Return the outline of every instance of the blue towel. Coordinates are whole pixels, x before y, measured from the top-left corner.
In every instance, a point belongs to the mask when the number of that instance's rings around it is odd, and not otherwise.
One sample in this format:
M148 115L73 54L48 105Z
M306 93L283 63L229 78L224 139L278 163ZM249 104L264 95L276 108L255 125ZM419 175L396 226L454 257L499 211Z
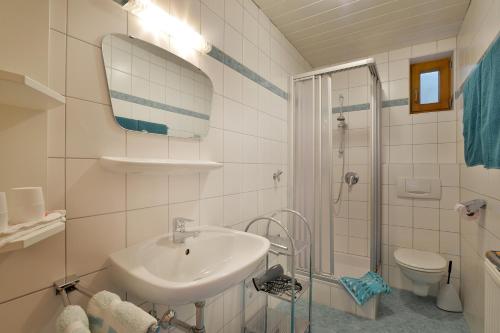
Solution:
M483 147L481 141L482 136L481 135L481 97L480 99L481 91L481 75L480 67L477 67L470 73L464 86L463 93L464 106L463 113L463 126L464 148L464 157L467 167L484 164L483 153Z
M497 38L486 53L475 69L471 72L464 85L463 96L464 100L463 121L464 151L464 156L467 166L484 165L485 168L495 168L500 169L500 52L500 38Z
M387 294L391 292L391 288L389 286L379 274L372 272L367 272L363 277L359 278L341 277L340 280L341 283L359 305L362 305L375 295L382 293L386 293Z
M487 168L500 168L500 39L498 39L492 45L481 62L480 73L481 71L481 119L482 123L481 130L481 142L483 149L483 154L484 166Z

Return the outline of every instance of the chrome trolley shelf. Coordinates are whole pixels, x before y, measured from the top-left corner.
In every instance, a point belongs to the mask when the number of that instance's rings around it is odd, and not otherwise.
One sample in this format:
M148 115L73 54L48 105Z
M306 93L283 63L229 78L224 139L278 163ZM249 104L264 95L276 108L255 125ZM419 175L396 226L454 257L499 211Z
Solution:
M265 232L264 237L268 238L271 243L271 245L265 261L265 270L269 269L270 260L269 255L285 256L289 259L287 265L289 268L288 273L291 278L292 289L286 293L277 294L261 291L258 292L269 296L265 298L265 306L256 312L247 319L245 314L251 306L247 306L248 293L244 289L243 296L243 302L244 306L243 317L243 333L305 333L310 332L310 327L312 311L312 256L313 252L312 247L312 232L309 224L306 218L298 212L290 209L283 209L275 212L269 216L263 216L255 219L248 223L245 232L249 232L250 228L255 224L265 222ZM283 213L290 214L298 218L290 220L294 223L297 221L304 225L307 232L307 241L295 239L284 224L277 219L277 215ZM308 260L309 258L309 270L306 275L297 277L296 266L297 256L303 253L309 247ZM308 310L307 319L301 318L296 316L296 304L303 295L307 295ZM273 224L283 231L286 236L274 235L270 235L270 229ZM278 301L272 303L276 306L270 306L270 297ZM299 291L295 282L299 282L302 287ZM283 311L289 306L290 311ZM245 283L245 287L253 283ZM285 302L287 306L278 303L281 303Z

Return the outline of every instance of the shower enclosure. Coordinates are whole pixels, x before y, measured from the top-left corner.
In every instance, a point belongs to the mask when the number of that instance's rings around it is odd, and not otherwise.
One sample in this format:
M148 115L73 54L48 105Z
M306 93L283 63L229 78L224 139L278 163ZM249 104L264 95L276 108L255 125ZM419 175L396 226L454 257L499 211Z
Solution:
M290 159L290 201L295 210L302 212L310 222L314 234L313 265L315 278L335 282L340 276L360 276L369 271L379 270L381 256L380 169L380 104L381 86L374 61L372 58L326 68L294 76L292 94L293 108L290 123L291 138ZM308 267L309 254L305 253L297 261L297 267ZM295 238L305 238L304 230L295 229Z

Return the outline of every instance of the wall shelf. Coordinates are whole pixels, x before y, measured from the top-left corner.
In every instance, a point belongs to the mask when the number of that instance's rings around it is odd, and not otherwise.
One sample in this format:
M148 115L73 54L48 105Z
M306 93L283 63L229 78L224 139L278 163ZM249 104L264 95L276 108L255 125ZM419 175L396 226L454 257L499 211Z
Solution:
M24 75L2 70L0 70L0 104L35 110L48 110L56 107L65 104L65 97L43 84Z
M20 232L23 235L16 239L11 241L2 247L0 247L0 253L10 252L23 249L31 246L56 234L65 230L65 223L61 221L62 222L49 223L40 228L36 228L31 231L28 230Z
M105 156L100 158L101 165L106 169L114 172L127 173L152 174L187 174L203 172L207 172L213 169L222 167L222 163L213 162L209 161L193 160L156 159L121 157L111 157Z

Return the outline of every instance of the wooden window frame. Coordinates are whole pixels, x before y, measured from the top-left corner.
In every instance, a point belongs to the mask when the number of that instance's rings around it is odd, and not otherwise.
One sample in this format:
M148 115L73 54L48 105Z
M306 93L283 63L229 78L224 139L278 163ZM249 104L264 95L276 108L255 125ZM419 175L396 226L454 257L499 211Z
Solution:
M433 112L446 110L450 110L452 106L451 83L451 59L449 58L442 59L411 64L410 69L410 113L416 113ZM433 72L435 71L439 71L439 100L437 103L421 104L419 103L420 99L420 73Z

